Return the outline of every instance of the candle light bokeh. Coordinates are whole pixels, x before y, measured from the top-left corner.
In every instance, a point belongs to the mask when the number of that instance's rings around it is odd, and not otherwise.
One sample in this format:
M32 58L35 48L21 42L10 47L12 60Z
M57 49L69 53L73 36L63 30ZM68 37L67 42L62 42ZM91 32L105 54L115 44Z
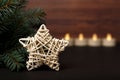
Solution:
M69 45L67 46L73 46L74 42L74 41L71 37L69 33L66 33L64 37L64 39L69 41Z
M75 46L87 46L87 40L84 36L83 33L80 33L78 37L78 38L75 39Z
M102 39L102 45L106 47L114 47L116 44L116 39L112 37L113 36L109 33L108 33L105 38Z
M93 37L88 40L88 46L94 47L98 47L101 46L101 39L99 38L98 37L96 33L95 33L91 36Z
M72 38L69 33L66 33L64 37L64 39L69 41L69 46L77 46L82 47L86 46L95 47L101 47L99 46L108 47L112 47L116 46L116 39L112 37L112 34L108 33L105 38L103 38L97 37L99 36L95 33L93 34L91 38L89 38L85 37L83 33L80 33L77 38Z

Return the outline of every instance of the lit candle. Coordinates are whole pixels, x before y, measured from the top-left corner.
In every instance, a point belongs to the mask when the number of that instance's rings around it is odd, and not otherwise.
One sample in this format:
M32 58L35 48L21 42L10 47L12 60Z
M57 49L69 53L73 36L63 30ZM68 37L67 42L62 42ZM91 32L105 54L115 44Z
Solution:
M73 40L68 32L67 34L66 32L64 39L69 41L69 45L67 46L73 46Z
M86 46L87 44L87 39L85 39L83 34L81 32L78 37L78 38L75 39L75 45L78 46Z
M102 45L106 47L114 47L116 45L116 41L113 37L112 39L112 36L109 32L106 36L106 38L103 38L102 41Z
M101 46L101 39L98 38L97 34L93 34L92 39L91 37L88 41L88 45L92 47L96 47Z

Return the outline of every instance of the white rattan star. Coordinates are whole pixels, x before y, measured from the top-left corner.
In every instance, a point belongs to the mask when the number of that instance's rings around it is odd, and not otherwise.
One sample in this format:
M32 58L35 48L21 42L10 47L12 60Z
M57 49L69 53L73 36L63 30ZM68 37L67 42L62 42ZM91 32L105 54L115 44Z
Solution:
M59 57L58 56L59 52L64 50L64 48L68 45L68 41L61 39L63 40L55 39L57 38L52 38L52 37L49 33L49 31L44 24L42 24L37 32L34 36L35 37L31 37L23 38L19 39L19 41L27 50L29 52L28 61L26 62L27 66L26 66L28 70L31 70L40 66L44 64L49 66L51 68L56 70L57 72L59 69L59 65L58 61Z

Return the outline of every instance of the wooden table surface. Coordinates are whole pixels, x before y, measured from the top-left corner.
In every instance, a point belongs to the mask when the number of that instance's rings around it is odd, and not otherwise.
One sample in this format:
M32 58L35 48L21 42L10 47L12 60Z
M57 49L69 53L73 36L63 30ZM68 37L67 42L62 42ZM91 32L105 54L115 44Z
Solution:
M52 70L46 66L43 66L39 68L32 71L27 71L27 70L20 72L12 72L5 68L0 68L0 80L82 80L92 80L90 79L101 80L106 79L106 80L110 79L114 80L119 78L120 80L120 45L112 48L98 47L93 48L95 47L70 47L66 48L66 50L59 55L60 59L59 63L60 62L61 63L60 67L60 71L59 72Z

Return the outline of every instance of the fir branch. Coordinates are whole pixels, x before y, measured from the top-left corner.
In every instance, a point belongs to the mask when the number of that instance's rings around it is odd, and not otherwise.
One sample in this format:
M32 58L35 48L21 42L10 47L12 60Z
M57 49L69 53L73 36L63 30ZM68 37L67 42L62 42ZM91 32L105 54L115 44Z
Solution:
M21 46L18 41L20 37L26 37L32 34L34 34L35 29L32 27L43 23L45 23L45 22L44 18L46 14L45 13L42 9L35 9L25 10L24 8L26 4L27 0L1 0L0 3L0 38L1 36L0 43L0 54L1 54L3 58L0 59L0 62L2 66L4 62L4 65L12 71L18 71L22 69L23 67L24 69L26 64L25 62L27 58L27 54L26 50L22 49Z
M4 17L5 16L9 16L10 13L14 13L13 12L15 8L16 5L17 7L18 3L14 2L14 0L1 0L0 5L0 16ZM8 15L8 13L9 13L9 14Z
M10 53L4 54L3 59L4 63L6 66L7 67L12 71L18 71L22 69L23 68L25 68L25 59L21 54L21 52L19 52L16 50L15 50Z
M43 21L46 15L46 14L43 9L29 9L29 10L25 11L25 13L22 13L25 14L25 19L27 23L29 23L29 25L33 25L34 26L34 25L39 25L40 24L46 23L42 21ZM43 23L42 23L43 22Z
M0 55L0 68L3 64L2 55Z

